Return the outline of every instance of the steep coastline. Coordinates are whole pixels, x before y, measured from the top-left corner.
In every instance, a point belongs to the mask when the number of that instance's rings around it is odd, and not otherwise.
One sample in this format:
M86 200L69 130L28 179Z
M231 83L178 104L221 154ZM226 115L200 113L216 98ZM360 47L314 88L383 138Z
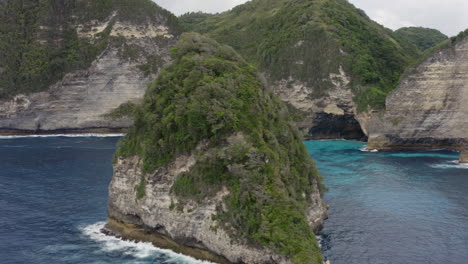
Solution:
M385 111L373 114L372 120L369 131L369 148L387 150L410 149L441 149L464 150L464 146L468 141L468 104L468 82L467 78L468 68L468 37L461 37L452 41L448 47L438 50L431 56L419 65L408 70L398 89L387 98Z
M320 229L327 214L327 209L322 199L323 187L315 165L306 151L298 130L293 125L286 107L267 90L252 67L231 49L205 37L192 33L183 35L173 50L174 64L165 69L159 78L150 85L143 104L127 137L123 139L115 156L114 175L109 188L108 229L125 237L154 242L155 245L200 258L221 263L322 263L322 257L313 232Z
M178 206L179 199L170 192L175 180L184 172L188 171L195 161L193 157L184 156L178 158L168 166L151 175L146 175L142 171L142 160L137 157L119 159L114 166L114 174L109 191L109 220L106 228L121 236L135 240L151 242L156 246L173 250L196 258L221 263L294 263L285 257L261 246L239 241L232 240L230 234L220 228L215 228L220 224L212 217L218 213L218 206L229 192L226 188L217 193L215 197L201 203L191 202L182 208ZM308 218L313 229L320 230L327 213L320 196L313 197L314 205L309 212ZM142 200L137 200L135 186L139 185L142 177L145 177L147 194Z
M175 17L149 0L139 0L135 2L126 0L104 1L97 3L85 0L76 5L67 5L62 1L55 1L49 9L54 11L38 9L37 13L27 13L31 16L39 16L35 24L30 26L35 29L34 39L30 40L39 49L63 49L74 54L83 51L83 47L65 49L76 42L98 52L95 57L90 57L90 65L83 64L72 71L66 72L69 67L63 67L64 76L44 88L45 83L38 82L19 84L16 90L9 91L11 84L0 82L0 91L8 91L12 96L0 97L0 134L41 134L107 132L123 131L132 124L131 113L120 111L122 107L140 103L144 95L148 83L156 77L162 68L170 63L169 48L174 45L180 32ZM52 23L46 19L45 11L53 18L61 18L60 22ZM61 27L71 31L65 36L60 35ZM60 58L44 59L43 64L60 60ZM8 72L0 72L0 79L7 77ZM52 75L45 69L42 75L47 76ZM43 4L46 9L49 4ZM100 15L93 15L98 11ZM58 39L63 42L57 44ZM9 60L17 60L13 57Z
M410 63L421 54L417 47L370 19L364 12L345 0L302 1L284 0L261 0L251 1L219 14L188 13L180 17L181 23L191 30L207 34L221 43L231 46L262 72L269 86L280 99L288 103L303 114L297 123L307 139L327 139L334 138L366 140L367 124L366 115L373 109L383 109L385 98L398 84L399 77Z

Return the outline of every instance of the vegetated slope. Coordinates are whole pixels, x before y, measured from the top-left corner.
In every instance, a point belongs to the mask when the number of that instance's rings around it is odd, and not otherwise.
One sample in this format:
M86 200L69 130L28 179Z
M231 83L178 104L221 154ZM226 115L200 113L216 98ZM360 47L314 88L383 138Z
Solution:
M395 31L395 35L399 36L401 38L405 39L409 42L415 45L422 51L429 49L436 46L440 43L448 39L446 35L435 29L426 28L420 27L405 27L399 29Z
M299 132L293 124L286 106L265 87L254 68L229 47L220 45L215 41L195 33L185 33L172 51L174 63L166 68L157 79L149 85L143 104L137 112L134 124L127 135L121 142L115 156L114 176L110 189L110 218L129 224L143 225L153 232L160 233L181 244L207 250L228 259L232 263L288 263L288 258L295 263L322 263L322 258L313 231L323 221L325 210L320 195L323 191L319 176L314 163L306 151ZM189 225L197 228L179 228ZM184 253L179 247L171 247Z
M428 50L419 62L415 64L407 70L401 80L399 88L388 97L386 104L386 111L379 114L374 115L370 126L369 147L381 149L435 149L445 148L457 150L465 150L468 143L468 108L466 102L468 98L468 81L466 77L468 73L468 29L458 35Z
M288 81L290 86L296 81L302 82L311 90L309 96L313 98L321 98L329 96L329 92L344 82L335 76L340 74L340 66L351 81L348 86L353 90L359 110L365 111L370 107L376 109L383 109L386 96L396 87L400 76L408 65L420 55L418 49L409 42L371 20L363 11L356 8L345 0L254 0L238 6L227 12L215 15L192 13L184 15L180 18L187 29L205 33L223 43L229 44L243 55L252 63L268 74L268 79L273 82Z
M60 0L53 1L39 0L30 0L20 1L6 0L0 4L0 67L2 71L0 77L0 99L20 93L41 91L47 89L50 85L59 80L68 72L89 67L91 63L108 45L110 30L101 31L92 41L80 37L76 27L96 20L101 21L108 19L116 11L118 16L114 20L141 22L147 19L165 16L174 23L176 18L148 0L129 1L121 0L107 0L101 1L79 0L68 1ZM109 23L108 29L112 27Z
M80 0L26 0L22 1L5 0L0 3L0 131L53 131L75 129L125 127L129 125L129 120L116 121L119 117L112 112L122 104L129 106L134 102L142 99L147 83L154 78L163 66L170 62L169 49L175 42L181 31L176 17L150 0L104 0L100 1ZM116 112L120 114L129 107L124 107Z

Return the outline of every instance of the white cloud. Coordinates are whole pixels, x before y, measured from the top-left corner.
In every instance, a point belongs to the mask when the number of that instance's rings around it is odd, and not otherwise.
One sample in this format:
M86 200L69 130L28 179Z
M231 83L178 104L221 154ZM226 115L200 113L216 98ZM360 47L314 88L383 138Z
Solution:
M419 26L435 28L451 36L455 35L459 32L468 28L468 0L368 0L348 0L357 7L362 9L373 19L387 27L393 29L397 29L404 26ZM202 11L210 13L222 12L232 8L247 1L248 0L154 0L156 3L178 15L191 11Z
M225 11L230 9L247 1L248 0L153 0L161 6L175 13L176 15L180 15L189 12L204 11L202 12L215 13Z
M375 0L348 0L357 7L363 9L373 19L381 24L394 30L404 26L419 26L433 28L437 29L450 36L455 35L468 28L468 1L464 0Z
M375 15L372 18L380 24L384 25L389 28L396 29L403 27L406 27L415 26L414 24L408 21L404 21L399 17L385 10L381 9L375 11Z

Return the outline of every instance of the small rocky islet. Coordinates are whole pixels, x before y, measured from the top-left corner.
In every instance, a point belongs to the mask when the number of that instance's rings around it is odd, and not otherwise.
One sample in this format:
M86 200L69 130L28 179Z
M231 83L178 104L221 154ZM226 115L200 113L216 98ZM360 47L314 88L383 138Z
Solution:
M461 152L460 158L460 162L463 163L468 163L468 150L465 150Z
M178 18L149 0L74 1L69 5L64 1L26 1L2 0L0 15L1 28L0 43L3 53L0 62L0 134L33 134L103 132L128 132L115 155L113 179L109 188L108 231L132 239L150 241L156 245L199 258L221 263L322 263L323 259L314 234L320 229L328 212L322 197L325 190L314 163L302 146L302 140L339 138L368 140L370 149L395 150L447 149L461 151L460 163L468 163L468 108L464 102L468 101L468 31L450 39L433 29L407 28L393 32L374 22L363 12L344 0L330 1L254 0L221 14L189 13Z
M304 147L300 133L292 122L287 107L268 90L253 67L246 62L232 49L197 33L185 33L172 50L174 63L163 71L155 82L150 84L143 103L135 117L135 123L121 142L115 156L114 175L109 191L109 221L107 228L124 236L152 242L157 245L199 258L221 263L322 263L322 256L313 232L320 229L328 211L322 199L324 189L315 165Z

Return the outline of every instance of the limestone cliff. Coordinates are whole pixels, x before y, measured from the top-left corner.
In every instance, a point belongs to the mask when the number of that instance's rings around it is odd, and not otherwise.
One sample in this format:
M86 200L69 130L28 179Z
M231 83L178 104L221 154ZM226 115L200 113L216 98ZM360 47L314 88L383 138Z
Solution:
M445 48L440 49L434 54L417 66L408 70L406 75L402 80L398 89L386 99L386 112L375 113L370 126L369 147L377 149L426 149L445 148L459 150L468 140L468 37L459 37L458 41L453 40L453 43L447 43Z
M50 133L80 131L95 131L99 132L117 130L130 126L132 119L119 110L120 105L128 106L141 101L148 83L159 73L161 68L170 62L169 49L175 42L180 31L172 15L149 0L109 0L96 2L85 0L76 1L46 1L39 7L26 13L31 24L30 45L20 45L21 53L13 54L2 62L7 64L8 70L0 73L0 133ZM17 15L32 7L25 1L23 6L13 1L6 1L5 15ZM40 54L35 60L19 59L23 54L33 52ZM1 47L14 49L10 39L1 37ZM14 24L6 32L14 37ZM20 65L15 73L15 61L20 61ZM39 75L29 74L29 71L38 72ZM19 80L15 80L10 76L18 76ZM20 44L25 39L19 38ZM23 30L19 25L17 30Z
M313 230L319 230L326 215L326 208L322 199L323 187L314 163L306 151L299 132L292 123L287 107L274 97L262 82L255 70L230 48L195 33L183 34L173 51L174 63L163 71L157 80L150 85L142 106L137 111L135 122L127 136L123 139L115 156L114 175L109 188L109 218L108 229L126 237L153 242L155 245L200 258L222 263L323 263Z

